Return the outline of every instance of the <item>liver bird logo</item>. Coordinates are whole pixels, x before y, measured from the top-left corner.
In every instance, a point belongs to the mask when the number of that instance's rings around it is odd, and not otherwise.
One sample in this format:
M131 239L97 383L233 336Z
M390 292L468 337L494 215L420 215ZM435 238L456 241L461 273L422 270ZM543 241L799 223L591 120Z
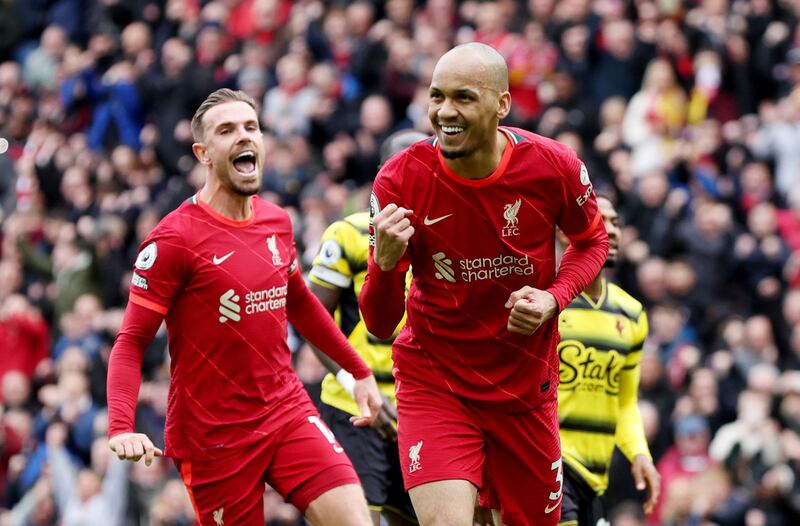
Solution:
M216 525L217 526L224 526L224 522L223 518L224 508L221 507L213 512L213 520L215 521Z
M421 469L420 458L420 451L424 442L421 440L416 444L409 448L409 457L411 461L409 471L412 473L420 469Z
M282 265L282 261L279 250L277 246L277 241L276 236L274 233L272 236L268 237L266 241L268 249L272 255L273 265L278 266Z
M516 226L518 222L517 216L521 205L521 200L517 199L513 204L506 204L504 207L504 211L503 216L507 223L506 228L508 228Z

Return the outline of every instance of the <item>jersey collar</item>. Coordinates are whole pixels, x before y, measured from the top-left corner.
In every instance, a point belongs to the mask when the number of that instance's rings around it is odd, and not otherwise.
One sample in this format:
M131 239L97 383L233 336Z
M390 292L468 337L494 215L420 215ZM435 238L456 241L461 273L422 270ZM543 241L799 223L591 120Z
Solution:
M514 135L508 130L502 127L497 127L501 132L505 134L508 140L499 164L493 173L487 177L482 179L467 179L460 176L448 167L441 152L438 139L434 140L433 145L436 150L440 165L447 176L460 184L475 187L481 187L491 184L500 178L507 168L513 150L518 141Z
M601 294L596 302L587 294L585 292L581 292L581 296L589 305L593 310L599 310L605 302L607 295L607 281L604 277L601 280Z
M254 202L255 196L252 197L250 201L250 213L248 218L243 220L235 220L227 217L221 214L208 205L208 204L200 199L199 194L195 194L191 199L191 203L198 205L199 207L218 221L228 226L236 228L246 227L254 222L255 218Z

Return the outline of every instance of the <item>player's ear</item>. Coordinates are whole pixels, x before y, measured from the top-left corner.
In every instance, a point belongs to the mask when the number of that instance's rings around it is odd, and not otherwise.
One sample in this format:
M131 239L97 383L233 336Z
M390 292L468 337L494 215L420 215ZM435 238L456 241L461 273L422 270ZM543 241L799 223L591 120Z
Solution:
M498 100L497 111L498 120L502 120L509 114L511 107L511 97L509 92L506 91L501 93Z
M201 164L208 165L211 161L208 155L206 145L202 143L197 142L192 144L192 149L195 156Z

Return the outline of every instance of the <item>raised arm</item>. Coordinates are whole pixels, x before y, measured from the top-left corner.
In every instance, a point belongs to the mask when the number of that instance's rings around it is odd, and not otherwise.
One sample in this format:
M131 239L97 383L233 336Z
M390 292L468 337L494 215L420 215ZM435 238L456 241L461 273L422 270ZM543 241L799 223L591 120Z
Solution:
M409 217L414 213L391 202L382 210L373 216L372 232L374 236L374 245L370 247L371 252L368 265L367 275L359 297L359 305L365 324L371 333L381 339L388 339L395 331L405 312L405 284L408 262L405 256L409 241L415 232Z

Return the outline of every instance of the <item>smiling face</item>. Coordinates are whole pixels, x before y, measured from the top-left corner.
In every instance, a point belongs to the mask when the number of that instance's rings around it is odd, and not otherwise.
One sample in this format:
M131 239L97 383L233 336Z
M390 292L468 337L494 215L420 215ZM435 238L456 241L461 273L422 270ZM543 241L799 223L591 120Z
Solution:
M244 196L253 195L260 192L264 158L264 144L255 109L244 101L233 100L219 104L208 109L202 119L203 136L194 146L196 155L201 162L209 166L213 175L217 177L221 186L236 194Z
M434 70L430 87L429 116L433 129L439 140L442 155L449 159L458 159L471 156L482 148L491 148L499 121L508 114L510 107L510 96L507 90L507 70L503 58L490 47L476 44L469 44L452 49L440 59Z

